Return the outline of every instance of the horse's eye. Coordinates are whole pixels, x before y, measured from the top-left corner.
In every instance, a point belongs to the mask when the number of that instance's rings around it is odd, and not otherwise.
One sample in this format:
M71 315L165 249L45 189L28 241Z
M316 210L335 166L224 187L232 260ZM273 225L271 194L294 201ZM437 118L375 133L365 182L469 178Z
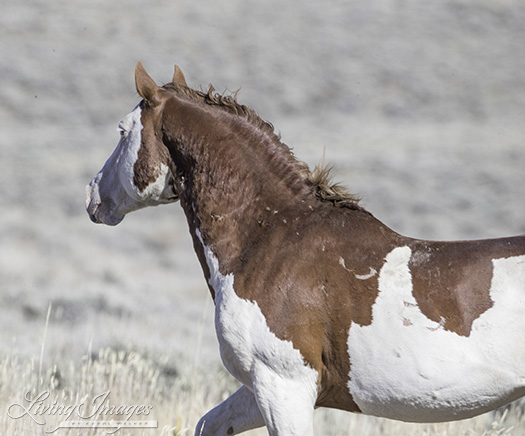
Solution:
M118 130L119 133L121 138L125 138L127 136L127 132L124 128L123 129L120 125L117 130Z

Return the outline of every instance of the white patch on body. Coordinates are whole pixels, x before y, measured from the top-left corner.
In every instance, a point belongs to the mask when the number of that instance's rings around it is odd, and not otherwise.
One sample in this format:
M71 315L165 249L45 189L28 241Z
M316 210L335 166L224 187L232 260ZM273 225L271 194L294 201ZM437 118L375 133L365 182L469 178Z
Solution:
M370 267L369 272L369 273L361 275L359 274L354 274L355 278L359 279L360 280L365 280L369 279L373 277L377 274L377 272L374 268ZM352 272L352 270L346 267L345 261L343 257L339 257L339 264L347 271ZM323 247L323 252L324 250L324 245Z
M494 305L473 322L470 336L466 337L443 329L444 319L437 323L427 318L420 310L412 292L412 278L408 266L411 256L410 247L399 247L389 253L379 275L379 294L374 304L371 325L363 326L353 323L349 329L348 346L351 367L348 386L355 402L365 414L416 422L435 422L467 418L493 409L518 398L525 393L525 256L520 256L493 260L493 276L490 292Z
M342 257L339 258L339 263L345 270L350 271L347 267L346 267L344 258Z
M209 282L215 293L215 325L220 346L221 358L231 374L254 392L259 407L269 429L278 428L283 434L298 435L312 434L312 416L317 394L317 386L318 374L316 370L306 365L300 351L294 348L292 342L279 339L269 328L265 317L257 303L239 298L234 289L234 274L222 275L219 269L219 263L210 247L204 245L199 229L196 233L203 246L210 274Z
M373 277L377 274L377 272L374 268L370 267L370 271L368 274L358 275L360 274L355 274L355 277L360 280L367 280Z

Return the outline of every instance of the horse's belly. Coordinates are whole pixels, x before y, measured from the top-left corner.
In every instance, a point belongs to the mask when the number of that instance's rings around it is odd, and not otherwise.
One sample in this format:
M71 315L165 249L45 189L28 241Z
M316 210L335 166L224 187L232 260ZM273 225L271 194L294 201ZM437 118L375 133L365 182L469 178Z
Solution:
M413 343L402 343L386 345L381 349L377 349L370 343L353 344L362 351L352 353L349 388L354 400L363 413L406 421L419 422L436 422L468 418L501 406L525 394L524 379L498 362L487 360L480 351L474 351L472 347L450 346L441 340L419 342L420 347L417 351L412 349Z

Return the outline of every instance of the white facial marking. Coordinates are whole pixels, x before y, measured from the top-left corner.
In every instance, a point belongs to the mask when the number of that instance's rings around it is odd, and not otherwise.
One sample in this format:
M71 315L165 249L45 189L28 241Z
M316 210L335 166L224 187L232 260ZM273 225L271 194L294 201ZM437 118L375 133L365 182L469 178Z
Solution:
M128 195L133 198L139 196L139 191L134 182L134 166L138 159L138 153L140 149L142 141L142 132L143 126L141 120L141 108L138 106L120 122L119 127L121 130L121 140L117 149L122 148L118 160L118 166L119 178Z
M120 140L115 150L100 171L86 188L86 207L93 220L111 225L116 225L123 219L126 214L144 207L172 202L177 199L169 182L173 178L167 165L160 163L155 181L146 186L142 191L134 183L135 171L135 164L138 159L138 154L142 144L142 134L143 126L141 120L141 108L139 105L119 123Z
M215 322L222 360L231 374L254 392L260 409L270 428L272 423L268 421L297 423L297 419L293 420L289 413L303 413L306 409L312 413L317 396L317 386L318 374L316 370L306 365L300 351L294 348L292 342L279 339L269 328L262 312L257 303L239 298L234 289L234 274L221 275L218 260L208 246L204 245L199 229L196 233L203 246L210 274L209 282L215 293ZM304 416L299 421L302 425L311 426L311 417ZM285 434L310 434L298 432L294 429ZM309 407L300 407L305 404Z
M151 183L141 192L140 197L146 201L149 199L154 199L154 201L159 201L159 199L162 204L162 198L165 192L167 184L171 175L171 173L168 166L162 163L161 163L159 167L159 173L156 179Z
M97 175L86 188L86 208L92 219L111 225L116 225L123 219L126 213L136 209L135 205L137 198L137 190L133 182L134 164L138 156L138 151L140 147L142 126L141 121L141 110L139 105L119 123L120 140L116 148Z
M494 305L473 322L470 337L465 337L443 329L444 319L437 323L427 318L420 310L412 292L412 278L408 266L411 256L410 247L399 247L389 253L379 275L379 294L373 307L372 325L364 326L352 323L347 341L351 367L348 389L363 413L416 422L433 422L467 418L505 404L525 394L525 256L520 256L493 260L493 276L490 292Z

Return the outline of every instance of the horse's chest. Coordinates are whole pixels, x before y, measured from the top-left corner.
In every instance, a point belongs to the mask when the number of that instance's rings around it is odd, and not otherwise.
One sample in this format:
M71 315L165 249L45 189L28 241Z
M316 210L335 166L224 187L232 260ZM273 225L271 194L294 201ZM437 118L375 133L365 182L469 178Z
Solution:
M291 379L301 377L308 380L314 386L318 375L315 370L307 366L299 350L295 349L291 342L279 339L270 329L266 319L256 302L243 299L236 294L234 287L235 280L232 273L224 275L220 272L219 262L209 247L203 243L198 229L196 234L202 243L210 275L208 282L215 294L215 317L216 331L220 347L221 357L227 369L239 380L248 387L252 387L253 378L259 378L258 383L265 384L267 380L263 374Z
M254 374L258 368L264 367L274 373L286 377L292 377L306 369L305 363L300 351L294 348L291 342L279 339L271 330L264 315L256 302L245 300L237 296L233 287L233 280L226 282L218 289L214 289L216 293L216 314L215 321L218 340L220 345L221 357L228 370L241 382L250 387Z
M257 306L253 303L236 297L233 286L215 290L216 300L215 323L217 336L219 342L222 361L233 376L246 385L250 386L250 379L249 375L256 356L269 346L262 341L265 332L269 334L264 317Z

